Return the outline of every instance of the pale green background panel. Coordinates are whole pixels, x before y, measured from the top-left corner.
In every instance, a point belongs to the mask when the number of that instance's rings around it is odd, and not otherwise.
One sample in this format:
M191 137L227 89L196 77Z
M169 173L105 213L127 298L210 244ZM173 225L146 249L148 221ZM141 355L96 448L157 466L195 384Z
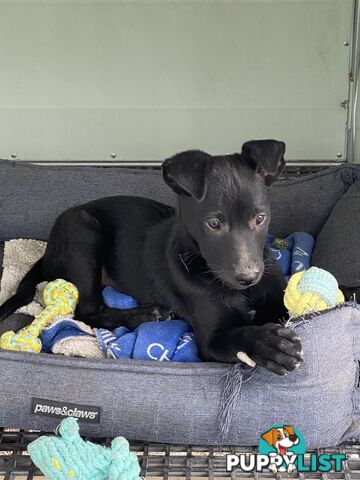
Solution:
M350 39L352 0L176 1L6 1L0 1L0 157L7 158L15 151L20 159L41 160L109 160L111 152L117 152L117 160L159 160L181 149L197 147L216 153L236 151L247 139L273 137L284 139L288 145L288 159L337 160L337 152L344 152L346 112L339 104L348 97L349 48L343 42Z

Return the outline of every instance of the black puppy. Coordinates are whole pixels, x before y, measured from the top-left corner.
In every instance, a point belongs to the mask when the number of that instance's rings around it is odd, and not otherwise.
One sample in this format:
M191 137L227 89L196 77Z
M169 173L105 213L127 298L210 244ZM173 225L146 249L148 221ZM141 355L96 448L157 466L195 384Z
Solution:
M0 307L0 320L31 300L37 283L43 280L66 279L78 287L80 294L76 317L94 327L114 328L121 325L131 328L160 316L165 318L172 312L190 323L197 338L203 360L226 362L235 362L239 352L244 352L258 364L280 375L285 374L299 366L302 356L300 340L294 332L279 325L278 321L285 313L282 299L284 286L282 274L265 246L270 217L267 188L284 169L285 143L272 140L249 141L243 145L241 154L213 156L201 151L189 151L178 154L163 163L164 180L178 195L178 204L176 209L151 200L137 197L117 196L100 199L68 210L59 216L51 232L45 255L30 271L21 283L15 296ZM136 298L141 306L134 309L120 310L106 308L102 301L102 286L109 283Z

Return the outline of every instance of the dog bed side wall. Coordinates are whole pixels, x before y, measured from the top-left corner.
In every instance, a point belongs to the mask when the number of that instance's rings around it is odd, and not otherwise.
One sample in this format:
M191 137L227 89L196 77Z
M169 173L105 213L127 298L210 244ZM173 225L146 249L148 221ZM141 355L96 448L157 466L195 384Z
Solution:
M0 426L53 431L61 419L62 415L52 416L31 412L34 399L46 405L46 401L56 401L58 405L75 404L80 410L85 406L100 407L100 423L80 422L82 433L97 437L123 435L131 439L172 443L221 444L219 414L226 373L231 366L220 364L175 364L156 362L123 361L68 358L51 355L0 351L0 362L3 373L0 394ZM279 377L261 368L247 373L237 398L231 415L230 428L223 444L256 445L263 430L277 423L294 424L305 436L308 448L324 447L338 444L353 426L357 391L358 354L354 347L359 332L360 310L353 305L348 305L312 318L307 321L299 320L293 323L302 340L304 349L304 362L299 369L284 377Z
M0 160L0 241L18 238L32 238L42 240L47 240L52 225L56 217L67 208L102 197L114 195L135 195L148 197L158 201L173 205L175 200L173 193L164 182L160 170L130 170L113 167L39 166L14 161ZM318 234L334 205L356 177L360 177L360 166L342 166L329 169L294 180L280 180L270 190L272 209L272 220L270 231L277 236L285 236L296 231L305 231L314 235Z

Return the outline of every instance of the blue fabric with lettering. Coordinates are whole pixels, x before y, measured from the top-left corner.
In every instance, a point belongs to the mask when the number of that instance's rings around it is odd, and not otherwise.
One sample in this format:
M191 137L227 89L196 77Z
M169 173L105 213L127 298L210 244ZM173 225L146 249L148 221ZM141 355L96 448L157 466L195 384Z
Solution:
M104 329L94 329L99 345L105 356L110 358L123 359L127 358L132 359L183 362L200 362L197 343L195 337L189 324L181 319L158 322L147 322L140 325L133 331L121 326L112 331ZM83 336L90 336L89 332L83 328L82 323L72 319L65 318L59 320L49 327L43 330L41 334L42 348L43 352L50 352L57 343L67 339ZM115 290L111 287L106 287L103 291L104 304L108 306L117 304L118 308L127 308L136 301L129 296Z
M314 247L314 238L309 234L305 232L296 232L283 239L279 239L269 234L267 236L266 242L271 249L274 257L280 265L287 281L291 275L310 268L312 251Z
M123 327L119 327L111 332L105 329L95 329L99 344L106 356L114 358L130 358L142 360L153 360L187 362L199 362L197 342L189 324L181 319L158 322L147 322L140 325L133 331ZM102 294L105 305L112 308L131 308L127 305L133 301L137 306L137 302L127 295L121 292L116 291L113 287L104 287Z
M120 359L129 358L141 360L173 361L184 362L199 362L197 343L188 323L182 320L169 320L161 322L147 322L139 325L133 332L124 327L120 327L111 332L105 329L95 329L96 334L101 348L107 357Z

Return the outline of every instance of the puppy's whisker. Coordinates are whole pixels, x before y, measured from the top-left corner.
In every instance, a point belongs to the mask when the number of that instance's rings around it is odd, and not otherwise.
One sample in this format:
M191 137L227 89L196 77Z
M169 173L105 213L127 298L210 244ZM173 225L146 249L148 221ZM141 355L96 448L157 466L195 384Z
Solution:
M191 266L190 265L194 260L200 256L200 253L196 251L189 251L187 252L183 252L181 255L179 252L178 256L180 259L180 260L186 269L189 274L190 272L189 267Z
M181 254L183 255L182 256L187 258L191 258L195 256L199 256L201 254L198 252L185 252Z
M201 257L200 252L196 251L190 251L186 252L182 252L184 253L180 254L182 259L182 263L189 267L190 265L195 259Z

